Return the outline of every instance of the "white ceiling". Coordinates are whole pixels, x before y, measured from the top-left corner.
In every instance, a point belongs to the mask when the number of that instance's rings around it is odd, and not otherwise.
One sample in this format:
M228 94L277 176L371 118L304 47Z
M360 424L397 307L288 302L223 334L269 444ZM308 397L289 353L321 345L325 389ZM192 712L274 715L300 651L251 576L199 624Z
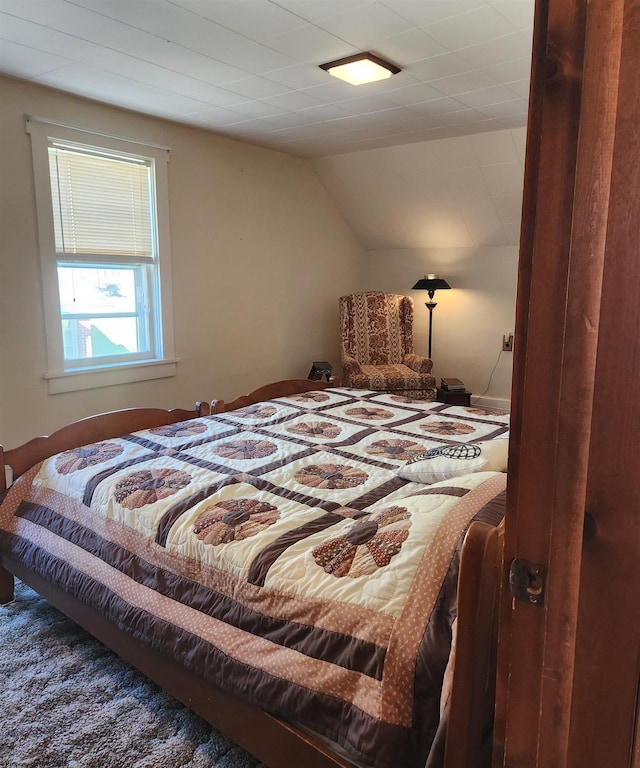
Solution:
M526 122L533 0L0 0L0 72L129 109L192 125L302 157L319 157L525 126ZM401 67L402 72L385 81L355 87L331 77L317 65L364 50L370 50Z

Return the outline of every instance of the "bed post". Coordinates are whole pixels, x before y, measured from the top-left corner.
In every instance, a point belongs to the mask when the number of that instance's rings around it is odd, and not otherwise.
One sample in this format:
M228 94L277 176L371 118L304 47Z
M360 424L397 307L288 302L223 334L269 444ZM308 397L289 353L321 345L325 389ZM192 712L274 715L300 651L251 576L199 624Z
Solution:
M0 605L10 603L14 598L14 575L0 565Z
M14 597L14 578L12 574L0 565L0 605L8 603L12 601ZM7 490L7 484L4 459L4 451L0 444L0 494Z
M504 543L504 524L496 528L481 522L473 522L469 528L462 547L457 598L458 612L455 660L448 718L444 768L488 768L491 764L491 737L494 713L498 619L498 611L501 589L501 572Z
M0 494L7 489L7 478L4 460L4 453L2 445L0 445Z

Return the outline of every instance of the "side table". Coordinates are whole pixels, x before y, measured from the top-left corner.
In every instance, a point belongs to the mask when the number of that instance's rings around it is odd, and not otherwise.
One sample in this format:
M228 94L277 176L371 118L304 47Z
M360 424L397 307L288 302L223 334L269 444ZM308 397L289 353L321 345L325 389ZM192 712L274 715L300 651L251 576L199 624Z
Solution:
M437 387L437 401L443 403L450 405L470 406L471 391L466 390L459 392L453 392Z

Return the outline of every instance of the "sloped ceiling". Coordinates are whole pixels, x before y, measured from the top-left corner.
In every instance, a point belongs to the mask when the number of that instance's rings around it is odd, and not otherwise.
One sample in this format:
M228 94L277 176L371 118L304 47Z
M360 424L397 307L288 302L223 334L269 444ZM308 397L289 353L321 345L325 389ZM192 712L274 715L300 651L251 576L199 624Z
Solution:
M519 128L396 146L315 159L314 165L321 180L365 250L445 248L480 248L518 245L521 211L526 130Z

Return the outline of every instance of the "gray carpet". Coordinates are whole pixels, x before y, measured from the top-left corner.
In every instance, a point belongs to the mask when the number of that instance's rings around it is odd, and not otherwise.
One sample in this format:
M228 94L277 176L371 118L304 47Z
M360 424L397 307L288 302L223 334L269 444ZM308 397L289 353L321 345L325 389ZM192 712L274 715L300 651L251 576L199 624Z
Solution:
M215 731L210 726L125 663L23 584L17 581L16 600L7 606L0 606L0 681L2 701L0 719L0 767L8 768L264 768L259 762Z

